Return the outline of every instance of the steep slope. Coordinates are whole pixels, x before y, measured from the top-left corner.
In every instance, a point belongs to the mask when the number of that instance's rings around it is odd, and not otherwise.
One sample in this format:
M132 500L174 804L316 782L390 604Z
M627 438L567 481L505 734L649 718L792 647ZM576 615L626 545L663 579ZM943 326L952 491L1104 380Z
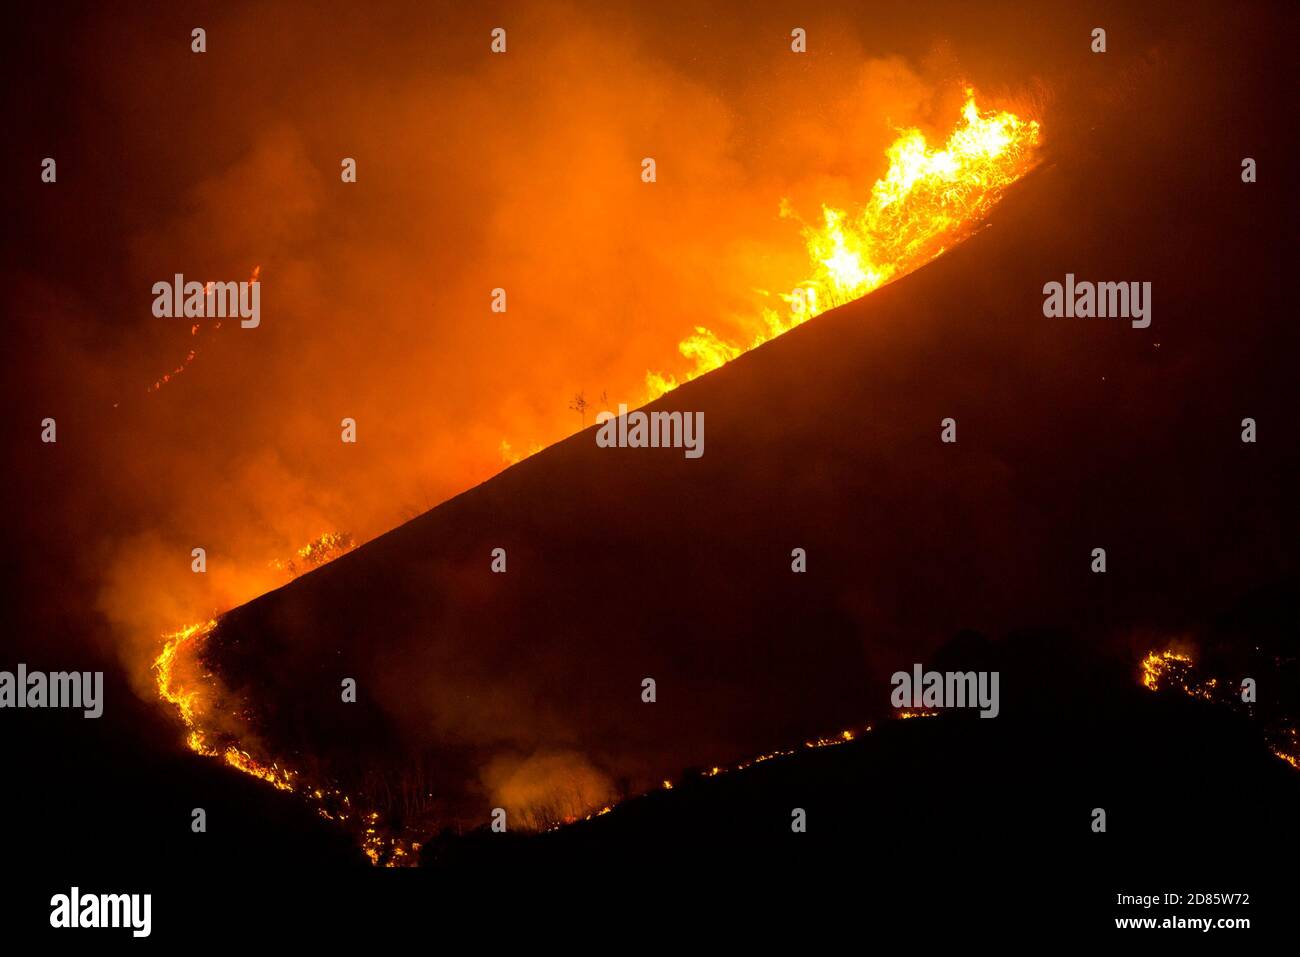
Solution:
M317 571L222 617L205 659L251 714L259 750L355 793L416 786L429 795L428 819L477 825L493 806L571 811L656 786L685 767L727 761L861 723L887 711L889 673L923 661L962 628L997 636L1040 625L1069 631L1110 652L1192 634L1246 591L1297 572L1295 518L1287 482L1296 472L1286 295L1280 276L1288 189L1275 178L1246 186L1237 175L1243 154L1282 158L1288 132L1237 107L1251 75L1244 63L1234 86L1199 89L1166 82L1195 71L1163 62L1100 127L1057 122L1052 161L1013 190L982 233L915 274L828 314L663 397L649 408L704 412L705 455L692 461L678 449L600 449L591 427ZM1151 282L1152 325L1140 330L1124 320L1044 318L1043 286L1070 273L1082 280ZM1258 443L1241 442L1241 419L1260 422ZM807 549L808 573L791 573L791 549ZM358 703L340 702L342 679L357 680ZM957 443L939 441L943 418L956 419ZM491 551L506 548L508 572L491 572ZM1107 573L1089 571L1096 547L1107 549ZM1214 141L1189 147L1194 130L1215 129ZM656 679L657 702L641 701L644 678Z

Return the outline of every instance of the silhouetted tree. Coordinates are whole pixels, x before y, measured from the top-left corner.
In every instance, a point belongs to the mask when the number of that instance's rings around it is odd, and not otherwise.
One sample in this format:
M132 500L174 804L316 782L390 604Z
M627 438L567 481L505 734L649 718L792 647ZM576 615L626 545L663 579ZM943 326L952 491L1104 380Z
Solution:
M585 413L588 407L588 402L585 398L585 390L577 393L569 406L570 409L579 413L581 417L583 426L585 429Z

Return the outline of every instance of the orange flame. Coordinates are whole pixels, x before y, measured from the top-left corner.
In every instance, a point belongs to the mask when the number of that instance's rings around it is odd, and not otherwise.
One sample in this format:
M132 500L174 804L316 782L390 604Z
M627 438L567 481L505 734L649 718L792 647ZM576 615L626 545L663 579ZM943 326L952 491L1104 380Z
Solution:
M773 308L762 309L762 327L747 346L729 342L702 326L680 343L678 351L695 365L686 375L686 382L717 368L745 352L834 307L852 301L936 258L950 245L967 238L1008 187L1032 169L1040 136L1038 122L1026 121L1009 112L981 112L976 105L974 90L968 89L961 122L942 148L931 148L919 129L906 129L886 152L891 165L883 178L876 181L867 204L855 215L823 205L821 227L805 227L804 236L813 274L782 299L788 304L784 314ZM671 374L647 372L648 402L679 385Z
M1170 650L1160 652L1151 652L1141 661L1141 683L1149 690L1159 690L1162 681L1171 670L1185 671L1186 667L1192 665L1192 659L1188 655Z
M201 671L198 661L198 646L216 626L215 618L196 623L164 636L164 646L153 665L160 697L175 706L188 732L186 738L187 746L196 753L212 757L220 756L232 767L268 782L280 790L293 790L295 773L281 768L276 764L263 764L235 745L228 745L223 749L210 744L210 733L202 727L207 708L201 685L212 679Z
M202 644L217 626L217 619L211 618L163 635L163 645L152 666L160 699L174 706L186 730L185 743L190 750L205 757L218 758L234 769L264 781L279 790L298 794L317 805L317 813L329 820L364 825L361 848L372 864L393 867L415 864L420 845L381 829L379 812L372 811L358 816L351 811L352 800L338 789L309 785L297 771L282 766L277 762L259 760L239 746L237 735L230 730L232 716L219 713L221 691L218 679L203 668L200 655ZM296 552L301 568L293 562L277 565L293 576L319 566L354 547L352 537L346 533L326 533Z

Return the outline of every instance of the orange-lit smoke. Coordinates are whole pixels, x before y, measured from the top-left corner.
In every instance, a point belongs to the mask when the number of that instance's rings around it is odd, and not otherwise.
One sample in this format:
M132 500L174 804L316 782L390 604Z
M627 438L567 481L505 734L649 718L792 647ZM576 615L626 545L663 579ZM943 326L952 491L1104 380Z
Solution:
M580 427L571 400L582 391L594 408L644 400L647 368L681 380L693 370L677 347L698 326L748 347L763 316L754 290L786 291L809 279L809 256L798 221L823 222L823 209L859 211L890 166L886 151L905 128L945 143L966 98L952 61L866 53L850 21L812 23L816 54L793 55L782 16L750 13L707 35L600 8L509 9L509 53L489 53L490 22L465 9L427 20L421 4L379 21L341 4L327 17L305 7L221 11L205 26L217 42L204 57L169 50L165 25L102 18L86 65L84 82L101 108L70 120L82 141L113 139L112 186L94 194L123 224L121 241L85 258L118 266L85 288L19 288L49 339L32 344L41 409L60 415L60 451L97 479L67 492L65 538L85 537L83 577L89 580L143 694L153 695L160 636L254 598L304 569L287 565L309 543L336 532L360 544ZM153 318L151 284L179 272L206 281L243 280L260 264L262 324L254 330L227 322L162 389L145 391L193 347L192 320ZM1024 110L997 93L1003 78L974 77L981 110ZM357 421L357 443L339 441L343 418ZM342 159L356 159L357 183L340 181ZM656 159L657 183L641 182L641 160ZM507 312L490 311L492 289L507 290ZM191 571L193 548L206 549L206 572Z
M811 274L778 298L785 304L761 308L762 322L746 343L728 342L702 326L680 343L679 352L694 363L687 380L714 370L739 355L830 309L861 297L925 264L972 233L1005 190L1034 166L1040 135L1039 124L1005 111L980 111L973 90L968 90L959 123L942 146L930 147L920 129L904 130L887 151L889 166L884 176L875 182L865 203L854 214L823 204L820 225L803 227ZM675 377L649 372L646 379L650 400L677 386Z
M571 823L608 805L616 797L612 783L607 776L592 766L580 755L570 752L541 752L525 758L500 757L490 762L482 772L483 782L495 806L503 808L507 814L507 826L539 831L557 824Z

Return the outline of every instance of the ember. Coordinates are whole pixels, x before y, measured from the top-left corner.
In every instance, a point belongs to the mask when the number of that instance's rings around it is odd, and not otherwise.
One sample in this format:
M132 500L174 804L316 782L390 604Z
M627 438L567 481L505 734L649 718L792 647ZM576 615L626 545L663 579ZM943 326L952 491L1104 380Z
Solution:
M1151 651L1140 662L1140 683L1151 691L1177 690L1191 697L1232 707L1252 707L1244 704L1236 681L1220 681L1218 677L1201 678L1193 658L1188 652L1170 649L1161 652ZM1294 727L1281 727L1265 721L1263 725L1264 737L1272 753L1295 768L1300 769L1300 740Z

